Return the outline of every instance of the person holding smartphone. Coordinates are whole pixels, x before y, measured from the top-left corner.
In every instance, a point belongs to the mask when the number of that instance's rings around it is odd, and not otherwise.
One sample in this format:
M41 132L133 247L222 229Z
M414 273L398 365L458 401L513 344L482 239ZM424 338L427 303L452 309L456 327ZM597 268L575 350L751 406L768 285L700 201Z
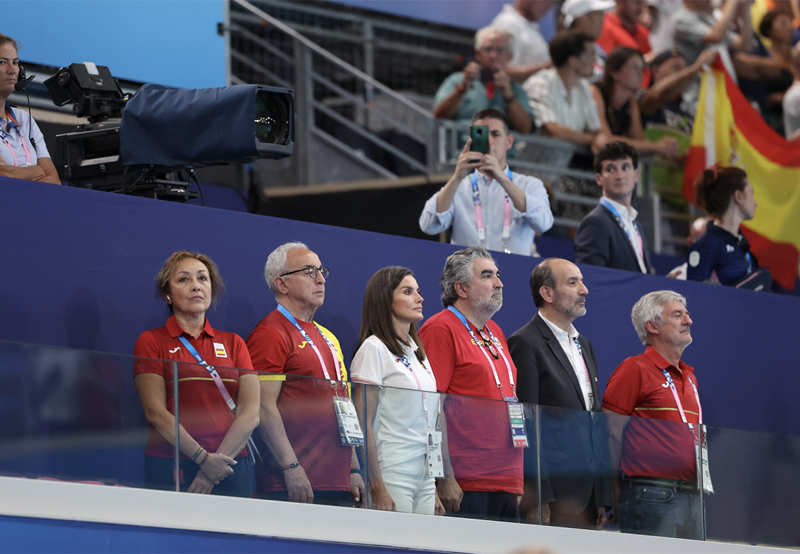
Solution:
M512 80L507 71L507 67L512 57L512 36L509 32L497 27L489 26L478 30L475 36L475 50L474 59L469 61L463 70L452 74L442 83L435 96L433 114L437 118L463 120L469 119L475 112L488 108L495 108L508 117L512 130L522 133L531 133L534 129L534 119L529 103L529 98L520 84Z
M507 164L506 156L515 138L510 134L508 121L502 112L489 108L478 112L473 116L470 137L461 152L454 172L446 184L427 201L419 220L421 231L433 235L453 227L451 243L464 246L478 246L502 252L529 255L533 252L535 234L547 231L554 223L547 192L541 180L535 177L511 172Z

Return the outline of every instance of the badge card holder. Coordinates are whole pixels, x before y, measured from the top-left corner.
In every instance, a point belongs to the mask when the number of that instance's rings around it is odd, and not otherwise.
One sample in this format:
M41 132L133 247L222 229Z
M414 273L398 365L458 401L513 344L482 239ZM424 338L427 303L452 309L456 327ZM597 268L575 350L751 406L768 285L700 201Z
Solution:
M440 478L444 477L444 470L442 452L441 448L442 444L442 435L441 431L432 430L427 433L426 456L426 477L431 478Z
M505 398L507 404L510 426L512 443L515 448L526 448L529 446L526 429L525 422L523 405L518 402L516 398Z
M713 484L711 479L706 434L707 430L705 424L700 424L698 431L699 435L698 440L695 444L696 446L696 451L699 450L696 454L701 470L702 489L705 494L714 494Z
M335 366L337 379L333 379L328 371L324 360L316 344L295 318L293 314L282 305L278 304L278 311L296 328L303 338L311 347L319 361L322 373L331 384L334 389L333 402L341 444L345 446L364 446L364 436L359 422L354 404L348 394L348 386L344 381L344 377L339 367L337 350L331 341L326 336L321 327L316 322L314 325L329 348ZM341 383L345 391L343 395L338 395L338 388Z
M347 396L339 396L337 395L333 397L334 408L336 416L341 444L345 446L364 446L364 436L359 421L355 407L351 399Z

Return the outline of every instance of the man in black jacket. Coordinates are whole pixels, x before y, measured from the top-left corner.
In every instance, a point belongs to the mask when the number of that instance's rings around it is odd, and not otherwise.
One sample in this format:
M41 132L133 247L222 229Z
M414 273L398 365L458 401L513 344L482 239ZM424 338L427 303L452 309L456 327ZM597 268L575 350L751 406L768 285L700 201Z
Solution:
M597 379L597 365L591 343L574 328L573 321L586 313L586 298L588 294L581 271L575 264L563 259L549 258L540 263L532 272L530 284L538 314L508 339L509 349L518 370L518 396L520 401L541 406L541 445L540 454L542 523L572 527L599 528L605 521L605 507L611 506L611 483L608 477L608 460L607 439L602 418L593 413L601 410ZM520 509L524 520L538 522L539 508L536 449L533 445L526 453L525 492ZM529 427L535 419L528 417ZM529 437L537 436L533 432L529 429Z
M579 226L575 238L576 262L644 273L652 273L644 232L636 219L639 212L631 206L632 195L639 177L638 162L638 153L633 147L623 142L610 142L598 151L594 159L594 169L597 183L603 189L603 195L597 207L584 217Z

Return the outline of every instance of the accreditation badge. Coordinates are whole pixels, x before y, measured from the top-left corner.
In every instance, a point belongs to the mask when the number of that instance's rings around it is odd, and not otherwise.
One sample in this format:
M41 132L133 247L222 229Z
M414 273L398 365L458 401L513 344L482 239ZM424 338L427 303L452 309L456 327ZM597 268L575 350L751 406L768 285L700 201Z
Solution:
M357 414L356 410L352 401L349 397L343 397L335 396L333 399L341 444L345 446L364 446L364 437Z
M699 451L697 458L700 462L702 489L706 494L713 494L714 492L713 484L711 479L706 434L706 427L704 424L699 426L700 439L696 446Z
M427 435L426 452L426 477L433 478L440 478L444 477L444 468L441 448L442 440L442 433L439 431L429 431Z
M523 405L514 398L510 399L506 398L510 425L512 443L515 448L525 448L529 446L528 442L524 414Z

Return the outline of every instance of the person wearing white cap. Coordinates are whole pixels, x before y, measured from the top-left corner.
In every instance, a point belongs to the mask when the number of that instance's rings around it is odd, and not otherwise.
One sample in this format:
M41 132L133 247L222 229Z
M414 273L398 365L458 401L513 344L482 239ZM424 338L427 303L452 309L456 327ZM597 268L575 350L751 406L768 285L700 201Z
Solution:
M596 41L601 34L605 12L616 6L614 0L566 0L561 7L562 23L565 29L582 32L590 36ZM596 56L593 75L590 81L595 82L601 78L603 73L605 60L607 53L599 44L595 43Z
M674 42L673 37L675 24L674 15L681 7L683 3L682 0L647 0L647 5L640 18L639 22L649 29L650 33L650 41L654 52L660 53L674 48Z
M594 36L598 36L602 30L602 22L604 13L615 6L614 0L566 0L562 5L561 10L563 17L563 24L565 28L569 28L573 30L580 30ZM596 32L590 32L590 27L575 28L574 24L581 18L594 20L591 24L592 31L594 31L594 26L597 26ZM584 16L592 16L590 19Z

